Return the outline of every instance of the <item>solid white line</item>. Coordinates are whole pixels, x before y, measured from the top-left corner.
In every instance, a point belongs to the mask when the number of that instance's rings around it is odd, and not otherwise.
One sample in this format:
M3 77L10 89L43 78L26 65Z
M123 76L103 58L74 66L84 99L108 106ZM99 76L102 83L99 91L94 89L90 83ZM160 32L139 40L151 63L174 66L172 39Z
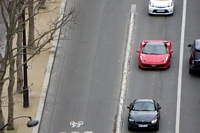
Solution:
M186 10L187 0L183 0L183 5L182 20L181 34L180 43L180 49L179 64L178 82L177 93L177 103L176 114L176 118L175 133L179 133L180 119L180 114L181 98L181 94L182 78L182 74L183 62L184 42L185 30L186 14Z
M118 111L116 123L116 129L115 133L121 133L121 129L123 117L123 110L125 98L127 87L127 82L128 76L129 66L131 55L131 43L133 30L134 22L134 12L136 8L136 5L132 5L131 8L131 13L129 27L128 37L126 47L124 63L122 76L122 82L121 86L120 99L118 109Z

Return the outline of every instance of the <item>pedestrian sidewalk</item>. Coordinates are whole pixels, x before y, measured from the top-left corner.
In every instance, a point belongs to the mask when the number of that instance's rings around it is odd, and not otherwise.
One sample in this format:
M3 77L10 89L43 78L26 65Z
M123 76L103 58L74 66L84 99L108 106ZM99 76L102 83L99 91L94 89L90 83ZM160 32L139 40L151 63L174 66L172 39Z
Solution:
M33 120L34 119L36 118L36 114L37 112L40 99L40 95L42 90L43 85L48 61L49 59L50 51L45 51L37 55L26 64L32 66L32 68L27 70L28 72L28 76L29 96L29 107L27 108L23 108L23 94L15 93L14 96L15 101L14 108L14 117L23 116L31 116ZM43 31L48 29L48 23L52 20L56 19L60 10L61 2L63 0L56 0L54 3L47 0L46 5L45 4L46 9L41 9L40 12L44 12L48 11L53 10L53 11L43 14L37 15L35 21L35 25L39 31ZM30 119L22 118L21 119L17 119L14 121L15 129L16 130L9 131L5 130L5 133L32 133L33 128L28 128L26 125L29 120ZM3 112L5 119L5 123L7 123L7 116L8 112L7 103L7 96L6 98L8 84L5 84L4 88L3 97L5 96L5 98L3 98ZM47 46L48 47L52 45L52 43ZM16 92L16 87L14 88L15 92Z

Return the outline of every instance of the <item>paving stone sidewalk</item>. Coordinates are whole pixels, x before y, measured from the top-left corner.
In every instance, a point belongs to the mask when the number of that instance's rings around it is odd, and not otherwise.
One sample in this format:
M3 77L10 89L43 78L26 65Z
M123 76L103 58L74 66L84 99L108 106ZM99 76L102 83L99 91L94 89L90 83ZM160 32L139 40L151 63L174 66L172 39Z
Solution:
M32 69L28 69L28 76L29 96L29 107L27 108L23 108L23 94L14 93L14 97L15 101L14 110L14 117L23 116L31 116L34 120L36 117L37 111L43 84L44 82L45 74L50 53L49 51L45 51L36 56L30 61L26 64L32 66ZM45 11L49 11L55 9L53 12L50 12L43 14L38 15L35 20L35 23L38 30L41 31L48 29L48 24L47 24L50 20L54 20L55 17L56 19L60 10L61 2L63 0L56 0L55 2L51 2L47 0L46 6L45 4L46 9L41 9L41 12ZM33 128L28 128L26 125L29 120L30 119L22 118L20 119L16 119L14 122L15 126L15 130L11 131L9 131L5 130L5 133L32 133ZM7 121L7 116L8 112L7 103L7 98L3 98L3 111L5 119L5 124ZM3 97L7 95L6 89L8 86L8 84L5 84L5 88L3 93ZM53 44L49 44L49 46L51 45Z

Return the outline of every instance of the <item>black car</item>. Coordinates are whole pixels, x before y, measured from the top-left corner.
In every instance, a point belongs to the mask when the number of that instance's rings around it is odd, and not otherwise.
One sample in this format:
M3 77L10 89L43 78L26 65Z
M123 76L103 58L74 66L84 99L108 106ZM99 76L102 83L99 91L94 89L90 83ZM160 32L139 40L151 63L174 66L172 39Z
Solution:
M191 47L190 52L189 67L189 73L192 74L196 71L196 72L199 71L200 73L200 39L195 39L197 40L194 40L193 44L188 44L188 47Z
M155 100L149 99L137 99L130 103L130 104L127 108L129 109L128 122L128 129L131 130L141 129L150 130L159 130L159 126L160 112L161 107Z

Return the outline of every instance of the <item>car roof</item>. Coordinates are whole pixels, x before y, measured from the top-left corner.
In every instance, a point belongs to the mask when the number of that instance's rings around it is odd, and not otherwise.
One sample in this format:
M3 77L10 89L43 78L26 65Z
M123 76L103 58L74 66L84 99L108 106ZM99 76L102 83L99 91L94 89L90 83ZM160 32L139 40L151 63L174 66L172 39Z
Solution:
M146 43L149 42L165 42L166 43L170 41L164 40L144 40L142 41Z
M136 99L135 102L149 102L154 103L154 100L152 99Z
M155 42L146 42L146 45L159 45L164 46L165 44L165 42L160 42L162 41L158 42L159 41Z
M200 39L196 39L195 42L195 49L200 50Z

